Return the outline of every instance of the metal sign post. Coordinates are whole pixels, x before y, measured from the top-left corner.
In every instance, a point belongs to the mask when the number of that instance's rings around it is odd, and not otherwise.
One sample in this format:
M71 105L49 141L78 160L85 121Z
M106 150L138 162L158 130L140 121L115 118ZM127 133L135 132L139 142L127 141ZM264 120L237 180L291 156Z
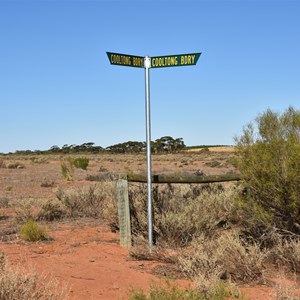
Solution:
M111 64L114 65L134 67L143 68L145 69L145 95L146 117L146 132L147 154L147 185L148 207L148 231L149 249L151 253L153 242L153 231L152 208L152 174L151 151L151 131L150 108L150 68L172 67L179 66L183 66L196 65L201 53L197 53L185 54L151 57L147 56L143 57L117 53L107 52L108 58Z
M153 241L153 233L152 210L152 174L151 151L151 130L150 107L150 79L149 75L150 75L149 69L151 68L151 62L150 57L146 56L144 61L145 73L145 91L146 123L146 133L147 155L147 179L148 211L148 238L150 250L151 253L151 248Z

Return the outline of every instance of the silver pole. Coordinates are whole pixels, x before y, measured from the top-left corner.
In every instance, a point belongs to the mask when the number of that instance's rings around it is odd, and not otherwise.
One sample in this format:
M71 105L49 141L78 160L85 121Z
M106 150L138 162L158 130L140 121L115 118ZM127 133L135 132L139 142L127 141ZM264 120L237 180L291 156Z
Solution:
M147 154L147 184L148 206L148 237L150 252L152 247L153 241L153 234L152 211L152 186L151 155L151 133L150 110L150 83L149 70L151 67L151 62L150 57L146 56L144 61L145 73L145 89L146 111L146 132Z

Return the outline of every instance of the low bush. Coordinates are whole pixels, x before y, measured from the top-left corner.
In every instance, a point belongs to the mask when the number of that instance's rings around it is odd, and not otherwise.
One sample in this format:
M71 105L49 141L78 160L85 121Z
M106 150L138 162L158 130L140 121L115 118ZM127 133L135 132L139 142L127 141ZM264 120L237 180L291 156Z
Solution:
M116 203L113 208L114 212L111 212L110 205L112 205L108 202L113 202L115 198L114 193L115 193L114 188L112 183L108 182L104 182L96 185L87 186L77 190L73 189L67 190L58 189L56 193L57 198L63 205L66 209L66 215L69 217L95 217L93 218L103 217L114 218L114 215L117 214L116 207ZM113 213L110 217L108 214ZM109 211L109 213L108 213L105 212Z
M93 174L89 174L86 176L86 180L89 181L99 181L99 182L115 180L116 176L112 173L111 172L99 171L99 173Z
M61 161L61 172L64 178L68 180L68 181L72 181L73 180L75 168L86 170L87 170L88 165L89 163L89 159L84 157L74 158L68 157L70 158L66 158Z
M177 264L178 262L178 256L176 252L169 249L157 247L152 247L151 252L149 252L149 241L145 239L141 236L135 236L133 239L133 245L129 250L129 254L132 259L139 260L146 260L161 261L167 263L173 264Z
M37 218L39 220L51 221L55 220L60 219L66 216L66 207L57 199L45 199L40 206L41 208L38 213Z
M74 167L70 159L65 159L61 161L61 172L64 178L68 181L72 181L74 176Z
M41 183L40 186L43 187L53 187L55 186L55 182L52 180L51 180L44 178Z
M279 269L285 269L292 272L296 273L300 273L300 237L287 232L281 234L280 231L273 228L268 234L261 237L265 245L269 249L269 253L267 258L267 262L275 266Z
M110 171L106 168L102 166L100 166L99 171L100 172L108 172Z
M80 157L78 158L72 159L72 164L77 168L84 169L82 170L87 170L87 168L89 164L89 159L85 157Z
M6 166L4 159L0 158L0 168L5 168Z
M9 185L5 187L5 191L12 191L13 190L13 186L11 185Z
M8 198L4 197L0 197L0 208L8 208L10 204L10 200Z
M207 292L202 292L198 289L180 289L176 283L167 280L164 284L155 282L151 285L148 293L146 293L141 289L132 289L129 294L128 300L223 300L232 299L243 300L244 298L237 288L232 285L221 282L220 281L216 284Z
M231 280L235 282L250 282L263 280L264 262L268 254L266 251L260 249L259 245L243 243L238 236L232 235L223 235L218 238L214 237L208 238L203 235L198 238L193 240L191 246L183 250L179 258L179 264L181 269L188 277L196 279L201 290L207 290L220 279Z
M15 203L15 210L14 214L15 220L19 223L24 223L29 220L40 221L51 221L65 217L67 214L67 210L63 204L57 199L24 199Z
M206 161L205 165L212 168L221 167L221 163L220 162L216 160L211 160L213 161L207 162Z
M19 162L11 162L9 163L5 166L9 169L21 169L25 168L25 165L23 163Z
M24 199L20 201L13 201L13 205L15 206L14 218L17 223L24 223L31 219L31 220L35 220L35 221L39 219L40 211L41 213L42 206L45 200L35 199L30 199Z
M209 235L213 231L227 228L239 221L239 212L233 201L239 191L233 188L225 190L220 189L219 186L204 186L200 187L183 185L175 187L168 185L160 186L153 189L154 235L156 244L169 247L183 247L188 245L194 237L203 233ZM132 230L134 235L142 235L146 238L148 233L147 212L147 197L146 186L141 186L129 189L129 199L130 205Z
M14 214L15 220L19 223L23 223L29 220L40 221L51 221L67 217L90 217L97 218L101 217L106 220L109 224L114 224L115 228L118 228L117 204L115 198L115 187L113 182L102 182L95 185L87 186L80 189L74 189L64 190L60 188L56 191L56 199L25 199L15 202L15 210Z
M44 164L49 162L48 158L47 157L43 157L43 156L41 157L31 157L30 159L33 164Z
M7 262L3 253L0 250L0 299L7 300L19 300L23 299L30 300L60 300L67 299L67 289L60 286L57 280L50 276L40 276L33 272L29 272L27 273L18 269L13 269Z
M26 223L21 226L20 230L20 234L23 239L27 241L34 242L39 241L43 241L48 239L48 235L45 228L42 226L41 226L36 222L32 220L28 220Z

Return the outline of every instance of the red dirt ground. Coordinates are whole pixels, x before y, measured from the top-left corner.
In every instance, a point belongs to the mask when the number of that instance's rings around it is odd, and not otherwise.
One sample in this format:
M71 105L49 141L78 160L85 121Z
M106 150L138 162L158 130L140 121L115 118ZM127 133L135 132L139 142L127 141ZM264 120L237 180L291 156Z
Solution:
M149 261L136 261L129 259L128 250L119 246L119 237L117 233L112 233L109 227L103 225L91 224L72 224L55 224L55 228L50 229L52 241L48 242L30 243L22 241L14 241L10 243L0 242L0 248L6 255L10 263L15 267L22 267L29 271L36 271L42 274L50 274L59 280L62 286L69 286L69 299L80 299L84 300L91 299L98 299L109 300L126 298L131 287L143 288L146 289L153 280L159 280L163 277L154 276L155 268L163 264L157 262ZM178 284L189 286L188 281L178 280Z
M0 249L6 254L9 261L14 267L22 267L29 271L36 271L41 274L50 274L59 280L62 287L68 287L69 292L68 295L70 300L86 300L93 299L109 300L126 299L130 287L147 289L153 280L163 280L164 276L154 275L155 271L164 264L152 261L135 261L129 258L128 250L119 246L119 237L117 233L112 233L109 227L104 225L93 223L86 221L86 223L74 224L76 223L56 223L49 229L50 235L53 240L48 242L30 243L19 240L11 242L0 242ZM270 287L258 286L260 287L240 287L249 299L256 300L266 300L277 299L272 294L273 289ZM191 285L188 281L182 280L177 280L178 284L183 287L187 287ZM287 281L287 285L295 285L295 283Z
M130 287L139 287L147 289L153 280L162 280L164 272L157 272L162 263L151 261L135 261L130 258L128 250L120 247L118 234L111 232L109 227L94 220L81 220L77 222L53 223L49 225L49 233L52 240L47 242L29 243L22 241L15 235L9 235L12 239L1 239L0 244L0 250L4 251L10 263L14 266L38 271L43 274L51 274L58 279L62 286L69 286L69 300L86 300L93 299L110 300L125 299ZM0 168L0 198L4 199L15 200L27 198L50 198L55 197L55 191L56 187L68 188L86 185L92 183L85 180L86 172L77 172L73 183L68 183L62 177L60 171L60 161L51 161L47 164L32 164L29 160L25 160L25 169L14 169ZM210 161L214 159L225 161L218 153L216 157L208 156L204 153L191 156L186 158L186 154L180 158L172 159L173 168L177 168L194 171L199 169L204 170L206 174L217 174L233 170L224 164L223 168L211 168L205 167L205 161ZM105 160L101 157L91 161L88 172L94 173L100 168L105 168L109 170L118 170L127 164L134 170L145 164L129 157L125 162L121 161L122 156L118 156L112 161L109 157ZM271 295L273 289L269 286L252 287L241 287L251 300L272 300L277 298ZM157 158L157 166L168 171L170 167L170 161L163 156ZM0 218L0 231L9 230L9 219ZM41 187L43 180L54 183L52 187ZM188 281L178 280L181 286L189 285ZM295 288L295 283L286 281L286 284ZM177 161L183 161L182 165L176 165ZM186 165L185 163L188 159L192 160Z

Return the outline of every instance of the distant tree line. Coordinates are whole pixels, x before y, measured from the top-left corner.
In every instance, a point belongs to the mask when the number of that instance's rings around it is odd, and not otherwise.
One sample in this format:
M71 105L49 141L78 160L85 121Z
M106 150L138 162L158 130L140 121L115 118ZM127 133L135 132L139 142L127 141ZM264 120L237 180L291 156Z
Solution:
M96 145L92 142L83 143L82 145L76 145L74 144L70 145L66 144L61 147L54 145L50 149L46 150L19 150L14 153L17 154L57 154L96 153L138 153L146 151L146 142L130 141L125 142L109 146L105 148ZM180 151L186 148L186 147L182 138L174 138L170 136L165 136L151 142L151 148L153 153L172 153Z

